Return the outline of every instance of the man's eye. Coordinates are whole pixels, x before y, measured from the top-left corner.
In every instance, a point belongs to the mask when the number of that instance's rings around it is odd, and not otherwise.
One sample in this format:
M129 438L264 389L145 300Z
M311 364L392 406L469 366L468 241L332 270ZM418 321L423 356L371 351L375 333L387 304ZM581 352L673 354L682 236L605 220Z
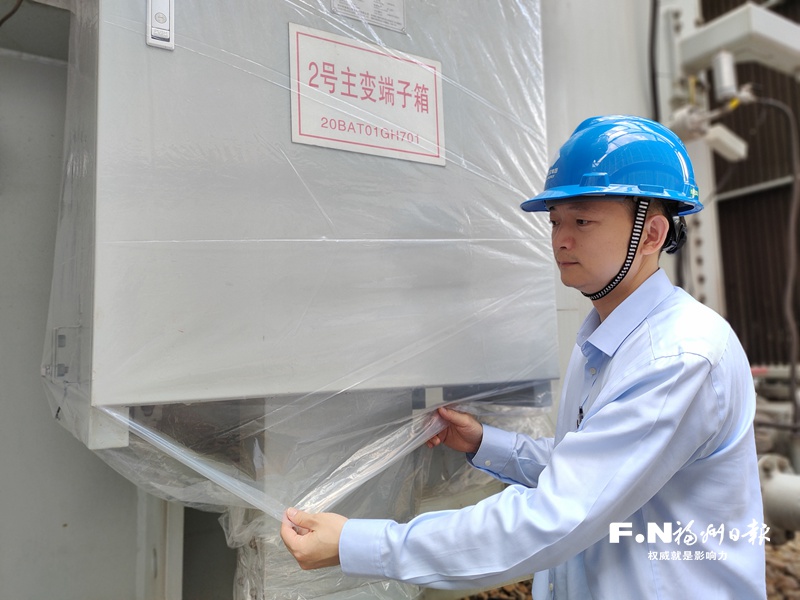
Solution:
M576 222L579 225L585 225L589 223L589 221L587 220L581 219L577 219Z

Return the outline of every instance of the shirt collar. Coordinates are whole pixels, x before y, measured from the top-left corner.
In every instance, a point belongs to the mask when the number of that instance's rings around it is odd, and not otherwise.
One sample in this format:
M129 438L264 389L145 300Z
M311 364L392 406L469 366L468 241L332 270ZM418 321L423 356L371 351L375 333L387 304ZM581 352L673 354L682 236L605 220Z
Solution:
M586 344L590 344L608 356L612 356L629 334L641 324L657 305L674 292L674 288L662 269L658 269L629 296L601 323L598 312L593 308L587 316L578 332L576 341L586 356L588 351Z

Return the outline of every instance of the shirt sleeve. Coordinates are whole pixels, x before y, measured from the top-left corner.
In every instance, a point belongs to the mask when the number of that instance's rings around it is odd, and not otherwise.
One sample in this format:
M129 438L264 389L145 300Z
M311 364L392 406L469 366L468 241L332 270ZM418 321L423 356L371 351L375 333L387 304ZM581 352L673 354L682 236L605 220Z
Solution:
M515 484L475 505L455 511L425 513L404 524L387 521L348 520L340 538L340 561L345 574L395 579L424 586L453 589L495 585L561 564L607 535L609 522L623 521L653 497L680 468L710 452L709 443L720 423L720 405L709 376L710 364L700 356L688 355L679 359L655 359L642 368L632 368L607 387L586 416L581 431L569 433L551 451L549 464L529 479L518 475L528 457L514 452L494 455L495 433L490 430L485 449L483 445L473 460L501 460L497 471L537 483L536 489ZM533 454L532 464L541 447L523 444Z
M553 446L553 438L545 438L533 439L528 436L501 430L484 424L482 443L477 453L467 456L470 464L508 484L520 484L530 488L537 485L539 475L548 463Z

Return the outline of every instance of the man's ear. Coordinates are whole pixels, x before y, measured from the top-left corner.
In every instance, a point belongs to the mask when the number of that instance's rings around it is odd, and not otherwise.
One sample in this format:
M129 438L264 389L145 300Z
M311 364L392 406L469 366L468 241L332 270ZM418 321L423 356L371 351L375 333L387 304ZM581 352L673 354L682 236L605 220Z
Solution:
M646 219L640 244L641 252L645 255L659 253L665 242L669 231L669 223L666 216L659 214L648 215Z

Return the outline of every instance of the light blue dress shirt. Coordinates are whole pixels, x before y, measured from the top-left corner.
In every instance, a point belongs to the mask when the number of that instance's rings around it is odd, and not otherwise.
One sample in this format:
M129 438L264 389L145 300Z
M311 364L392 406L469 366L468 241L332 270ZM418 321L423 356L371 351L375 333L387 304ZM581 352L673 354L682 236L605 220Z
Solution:
M344 574L400 580L428 587L463 589L492 586L549 569L551 598L574 600L603 599L749 600L766 598L763 518L753 430L755 395L747 357L727 321L671 284L662 271L656 272L602 322L593 309L581 327L565 378L555 438L535 439L485 426L481 449L470 459L473 465L510 484L503 492L465 509L422 514L404 525L388 520L348 519L340 541L340 559Z

